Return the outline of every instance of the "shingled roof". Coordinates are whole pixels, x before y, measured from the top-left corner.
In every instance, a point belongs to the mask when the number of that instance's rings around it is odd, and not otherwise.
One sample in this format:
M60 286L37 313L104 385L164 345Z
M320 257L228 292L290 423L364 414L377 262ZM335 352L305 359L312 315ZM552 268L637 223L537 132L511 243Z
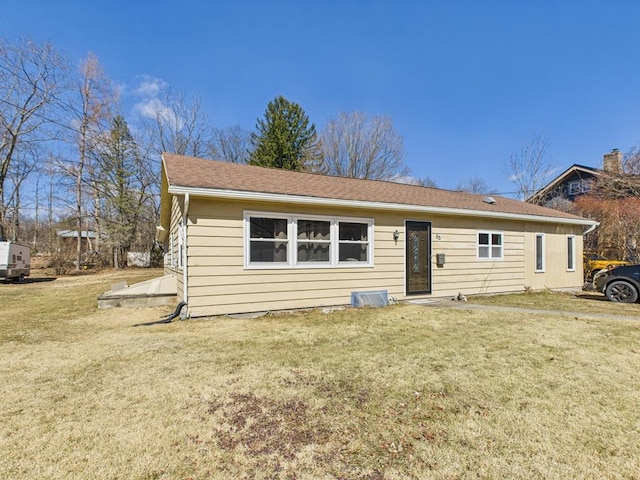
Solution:
M162 157L169 193L254 199L311 202L380 208L387 208L431 211L435 213L465 214L478 216L528 219L549 222L595 225L594 221L559 211L503 197L492 196L496 203L486 203L486 196L482 195L391 182L328 176L310 173L298 172L211 160L165 153Z

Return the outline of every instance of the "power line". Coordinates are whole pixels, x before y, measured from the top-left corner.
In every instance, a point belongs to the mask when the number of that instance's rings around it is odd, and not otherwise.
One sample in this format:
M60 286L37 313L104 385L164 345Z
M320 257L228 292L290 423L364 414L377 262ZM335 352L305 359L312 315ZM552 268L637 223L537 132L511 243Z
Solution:
M35 116L45 121L59 126L74 132L77 132L77 130L71 127L56 120L47 117L36 111L35 111L30 114ZM0 99L1 103L8 105L19 110L23 110L26 109L22 106L17 105L9 101L4 99Z

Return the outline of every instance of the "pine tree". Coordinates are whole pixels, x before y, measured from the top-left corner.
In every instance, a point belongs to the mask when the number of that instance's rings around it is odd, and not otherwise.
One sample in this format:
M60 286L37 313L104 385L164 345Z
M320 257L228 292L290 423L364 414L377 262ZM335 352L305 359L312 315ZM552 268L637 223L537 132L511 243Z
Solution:
M126 253L134 242L140 228L139 224L144 212L148 198L147 186L144 181L143 161L140 157L137 145L123 117L118 114L112 121L111 129L99 152L97 179L96 185L100 187L100 216L110 243L113 249L114 259L114 266L118 268L126 264Z
M256 165L280 168L290 170L306 170L309 164L318 160L319 156L315 125L310 122L308 117L302 108L296 102L290 102L282 96L278 96L268 104L263 120L258 118L256 126L257 133L252 133L251 142L253 149L250 155L250 163Z

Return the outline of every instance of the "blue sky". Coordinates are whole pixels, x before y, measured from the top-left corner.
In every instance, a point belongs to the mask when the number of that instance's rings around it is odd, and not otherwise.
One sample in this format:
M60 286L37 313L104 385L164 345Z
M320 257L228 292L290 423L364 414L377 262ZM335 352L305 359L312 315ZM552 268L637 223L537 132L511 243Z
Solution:
M142 84L165 85L199 95L212 124L220 128L236 124L251 131L269 101L279 94L301 105L319 130L338 112L359 110L369 115L388 114L405 142L406 162L415 177L430 176L441 188L454 188L460 182L477 175L502 194L515 190L502 171L508 156L534 135L543 132L551 142L550 156L560 172L575 162L600 167L603 154L616 147L625 152L640 142L640 1L402 1L270 1L24 0L0 3L1 35L11 40L23 36L50 41L73 60L81 60L90 51L97 55L110 79L122 86L122 107L126 116L145 99L139 88Z

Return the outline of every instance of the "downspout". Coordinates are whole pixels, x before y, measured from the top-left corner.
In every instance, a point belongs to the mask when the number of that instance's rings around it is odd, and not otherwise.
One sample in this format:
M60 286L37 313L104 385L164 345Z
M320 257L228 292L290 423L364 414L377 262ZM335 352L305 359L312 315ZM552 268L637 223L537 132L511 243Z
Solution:
M187 247L188 243L187 228L188 212L190 196L189 193L185 193L184 198L184 205L182 226L183 230L183 257L182 261L183 271L183 300L188 307L188 257L187 253L188 251ZM188 315L188 309L187 312Z
M599 223L595 223L590 226L583 232L583 236L595 230Z

